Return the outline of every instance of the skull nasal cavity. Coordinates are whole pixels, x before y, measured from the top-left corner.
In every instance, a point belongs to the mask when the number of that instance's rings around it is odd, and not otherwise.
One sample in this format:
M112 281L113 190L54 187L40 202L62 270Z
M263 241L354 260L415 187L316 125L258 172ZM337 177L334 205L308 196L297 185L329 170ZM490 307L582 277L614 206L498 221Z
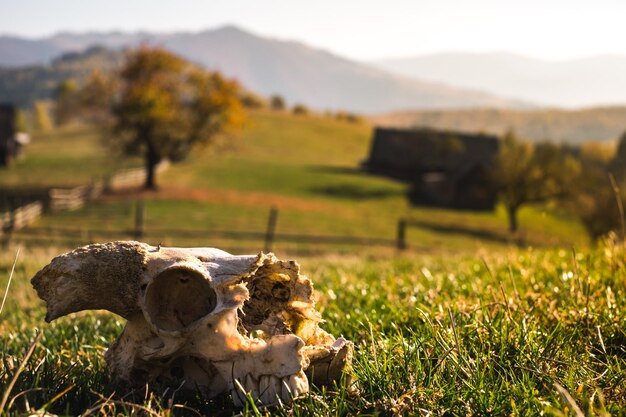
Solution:
M161 329L171 331L182 329L213 311L216 305L216 294L206 279L199 273L186 268L179 267L169 269L156 276L146 290L145 303L146 311L154 325Z

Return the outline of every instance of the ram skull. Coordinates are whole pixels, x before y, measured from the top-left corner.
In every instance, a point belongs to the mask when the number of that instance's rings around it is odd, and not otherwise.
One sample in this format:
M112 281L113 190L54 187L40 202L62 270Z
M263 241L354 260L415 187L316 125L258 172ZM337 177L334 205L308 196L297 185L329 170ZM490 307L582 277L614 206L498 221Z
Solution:
M288 400L309 391L309 382L319 386L345 382L344 371L350 366L353 344L342 338L337 339L320 328L321 316L314 308L312 282L301 274L297 262L279 260L272 254L236 256L215 248L170 248L130 241L88 245L57 257L33 277L32 284L47 306L46 322L71 313L89 309L104 309L119 315L127 320L124 330L106 352L105 357L112 379L129 388L138 386L173 387L200 393L207 398L230 392L235 405L242 406L248 393L256 403L268 405Z

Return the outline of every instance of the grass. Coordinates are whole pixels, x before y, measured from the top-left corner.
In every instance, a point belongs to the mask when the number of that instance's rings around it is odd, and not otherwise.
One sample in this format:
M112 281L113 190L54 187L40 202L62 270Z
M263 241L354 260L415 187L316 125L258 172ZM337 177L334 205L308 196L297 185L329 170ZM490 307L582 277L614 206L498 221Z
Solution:
M496 213L467 213L424 208L408 209L396 206L405 202L341 203L326 200L307 202L280 197L272 202L279 207L277 234L294 234L366 237L395 239L398 217L408 217L419 222L417 226L408 228L407 239L410 249L422 253L474 253L481 250L500 250L510 246L504 210L500 207ZM145 202L145 240L154 244L159 243L172 246L217 246L239 253L260 251L263 247L263 241L226 239L210 233L215 230L263 232L266 227L270 206L262 192L256 199L240 201L239 194L224 193L225 199L215 201L200 199L148 198ZM42 236L55 246L66 240L70 246L103 240L126 239L132 236L135 219L135 204L133 200L119 199L91 205L75 212L65 212L43 217L37 224L38 231L48 228L61 230L58 234ZM527 244L539 246L573 244L583 245L585 240L577 225L542 214L537 209L529 208L521 211L522 222L527 222L530 230L524 231ZM278 240L273 249L279 254L286 255L321 250L346 253L365 253L380 249L350 246L299 244ZM195 232L196 238L176 232L176 230ZM15 237L27 236L32 240L33 234L16 232ZM66 234L64 228L78 232L72 237ZM197 233L207 231L204 235Z
M123 328L123 320L109 313L87 312L60 319L50 325L43 323L44 309L27 280L59 250L24 249L16 267L8 299L1 319L0 392L4 391L15 374L20 361L38 331L44 334L10 394L7 415L19 415L43 408L54 414L78 415L88 410L106 415L146 414L167 416L199 413L209 415L335 415L573 415L577 407L584 415L626 415L626 282L625 247L607 241L594 250L509 250L477 256L435 256L380 258L346 257L303 259L303 268L317 285L318 307L326 321L325 329L355 342L354 384L336 392L316 391L280 408L232 410L227 397L209 400L199 398L183 400L167 396L126 397L108 382L102 354ZM14 258L14 250L0 256L0 283L4 289ZM572 399L567 399L560 391L565 390Z
M48 188L54 186L72 186L85 184L94 179L109 175L116 170L133 166L140 166L140 160L131 158L112 158L105 150L100 141L100 133L90 126L68 125L49 132L38 132L34 134L23 155L12 164L11 168L0 171L0 187Z

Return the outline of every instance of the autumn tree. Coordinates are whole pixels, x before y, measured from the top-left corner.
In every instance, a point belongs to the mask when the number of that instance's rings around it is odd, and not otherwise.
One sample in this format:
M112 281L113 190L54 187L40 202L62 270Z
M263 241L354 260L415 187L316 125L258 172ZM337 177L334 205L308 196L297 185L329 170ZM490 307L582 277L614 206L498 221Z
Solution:
M15 128L17 132L26 132L29 130L28 127L28 122L26 114L24 110L19 108L16 110L15 123Z
M240 95L240 100L243 106L248 109L260 109L266 107L267 103L263 98L256 94L252 92L248 91L242 91Z
M56 125L62 125L66 123L77 114L79 104L78 99L78 86L75 80L71 79L66 79L59 83L54 92L54 117Z
M82 118L90 122L98 124L105 124L109 121L111 103L114 102L118 85L115 77L111 74L104 74L97 70L91 73L78 93L79 113Z
M286 105L285 101L283 97L279 95L274 95L270 97L270 106L272 110L280 111L285 109Z
M589 237L593 241L610 232L619 232L623 238L624 228L624 216L623 209L626 204L626 181L624 177L624 163L626 163L626 136L622 136L617 152L613 156L610 147L597 143L590 143L582 145L580 157L581 172L576 181L576 192L572 194L566 204L566 208L578 217L587 232Z
M216 73L210 73L161 48L142 47L129 54L120 74L120 90L112 109L113 117L113 128L110 142L125 153L144 155L147 174L145 188L156 189L155 168L164 158L176 162L185 158L195 146L208 143L219 133L239 123L243 115L237 85Z
M307 115L309 112L308 108L305 105L301 104L297 104L293 106L292 113L295 115Z
M620 137L614 157L610 163L610 170L613 175L621 182L626 181L626 131Z
M49 108L48 103L41 101L35 101L33 105L33 122L35 130L42 131L48 131L53 127L49 112Z
M507 133L501 142L492 176L493 180L497 187L501 201L506 208L510 231L514 233L518 230L518 210L525 205L545 202L552 199L563 199L569 194L580 167L577 160L565 147L547 143L534 145L530 143L522 141L512 131Z

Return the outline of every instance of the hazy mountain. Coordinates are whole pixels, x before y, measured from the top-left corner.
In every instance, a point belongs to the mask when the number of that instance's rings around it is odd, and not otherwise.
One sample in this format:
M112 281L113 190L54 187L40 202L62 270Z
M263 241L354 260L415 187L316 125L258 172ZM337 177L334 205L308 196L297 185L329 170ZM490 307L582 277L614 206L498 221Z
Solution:
M88 77L94 70L107 71L117 67L122 64L123 54L119 51L115 51L99 47L93 47L81 52L68 52L54 59L49 65L35 65L19 68L0 68L0 102L10 102L22 106L30 106L35 100L51 98L58 84L67 79L74 79L80 82Z
M260 37L231 26L195 33L154 34L150 33L95 33L77 34L65 33L38 40L18 40L24 53L14 60L4 52L17 49L9 37L0 38L0 65L11 66L37 62L45 65L57 51L80 51L95 44L113 48L121 48L146 43L160 45L209 68L222 71L226 76L238 79L245 87L264 95L281 94L291 103L300 102L319 109L342 109L360 112L379 112L403 109L490 107L522 106L522 102L504 99L478 91L450 87L440 83L424 82L388 73L299 43Z
M546 105L562 107L581 107L599 105L626 104L626 56L596 56L582 59L561 61L546 61L512 54L500 53L471 54L467 53L443 53L415 57L381 60L369 63L379 68L402 75L467 88L484 90L497 95L515 97L532 102Z
M59 48L53 43L48 40L33 40L25 39L9 36L0 36L0 67L20 67L32 65L37 65L48 62L53 58L61 54L64 50Z
M63 32L46 38L38 39L28 39L11 36L0 36L0 67L7 68L18 68L28 66L39 66L49 64L56 58L65 53L72 52L82 52L94 46L102 46L112 49L122 49L129 45L136 45L142 42L152 42L160 36L142 32L134 33L110 32L104 33L90 32L81 34L67 33Z

